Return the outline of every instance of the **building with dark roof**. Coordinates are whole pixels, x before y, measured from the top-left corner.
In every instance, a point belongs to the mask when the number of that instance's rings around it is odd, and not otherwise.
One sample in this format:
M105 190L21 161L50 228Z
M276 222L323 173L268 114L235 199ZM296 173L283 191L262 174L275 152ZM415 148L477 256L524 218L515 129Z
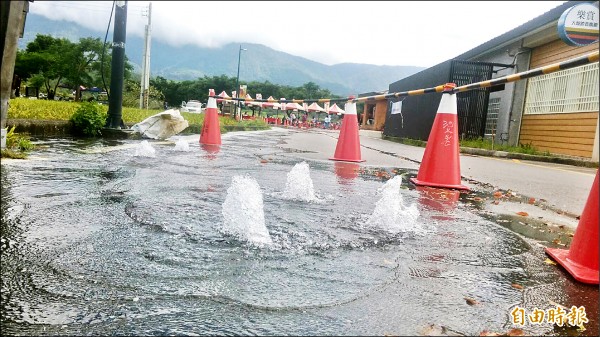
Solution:
M598 112L599 108L598 79L598 62L492 87L457 94L458 102L459 129L463 138L490 138L500 144L531 146L537 150L557 154L588 158L598 161ZM568 1L545 13L452 59L390 84L389 93L433 87L447 82L468 81L457 85L474 83L484 80L498 78L565 61L598 50L598 42L583 46L571 46L561 40L558 31L558 20L567 9L579 4L589 3L598 7L598 1ZM408 97L404 100L401 114L391 115L388 111L383 130L384 135L426 140L437 110L442 94L428 94L414 97Z

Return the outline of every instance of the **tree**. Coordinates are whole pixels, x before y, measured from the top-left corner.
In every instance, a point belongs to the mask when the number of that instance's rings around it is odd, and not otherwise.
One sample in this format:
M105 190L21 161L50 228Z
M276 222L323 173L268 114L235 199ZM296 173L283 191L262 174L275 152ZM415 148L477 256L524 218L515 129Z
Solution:
M17 53L17 59L15 63L15 73L25 80L32 78L34 83L40 86L44 86L48 93L51 89L55 90L62 80L65 66L68 62L68 55L73 45L69 40L62 38L55 38L51 36L38 34L35 40L29 43L25 51Z
M105 88L104 83L110 83L111 57L111 43L104 44L99 38L81 38L76 44L64 38L57 38L47 35L38 34L34 40L27 45L25 51L18 51L15 66L15 73L21 78L35 85L44 86L47 92L51 90L56 91L57 87L64 86L71 88L76 91L76 101L80 98L80 86L91 87L95 86ZM125 56L125 69L124 76L126 80L130 78L134 68Z
M65 79L65 82L76 90L75 101L79 100L81 96L81 85L89 84L93 82L93 77L91 73L93 69L93 63L100 62L100 58L102 54L103 44L99 38L81 38L78 44L73 45L73 48L68 51L67 57L70 61L70 65L63 68L63 75Z

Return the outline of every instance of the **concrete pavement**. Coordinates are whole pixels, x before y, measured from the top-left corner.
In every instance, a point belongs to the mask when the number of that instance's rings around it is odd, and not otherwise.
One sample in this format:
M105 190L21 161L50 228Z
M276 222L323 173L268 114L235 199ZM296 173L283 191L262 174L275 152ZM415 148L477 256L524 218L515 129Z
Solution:
M475 191L484 191L490 193L499 190L505 193L510 192L514 197L512 202L486 203L486 209L497 214L516 214L516 212L526 212L532 217L574 229L578 223L578 218L584 207L590 192L597 168L527 160L485 156L461 152L460 159L462 183ZM359 164L366 167L402 168L418 172L425 148L402 144L381 138L381 132L360 130L361 157L365 161ZM310 160L329 160L335 152L339 131L317 129L273 128L279 131L285 130L286 135L284 144L280 147L294 150L289 155ZM536 200L532 205L526 200Z

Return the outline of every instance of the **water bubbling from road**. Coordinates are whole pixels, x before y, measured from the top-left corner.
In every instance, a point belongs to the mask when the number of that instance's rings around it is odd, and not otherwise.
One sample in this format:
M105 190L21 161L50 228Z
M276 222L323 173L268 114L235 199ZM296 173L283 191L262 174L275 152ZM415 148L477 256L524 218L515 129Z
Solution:
M176 143L174 149L174 151L184 151L182 152L190 151L189 142L184 139L179 139Z
M317 201L320 200L316 197L312 179L311 180L309 166L307 162L303 161L295 165L287 175L287 179L283 196L286 199L294 199L304 201Z
M413 335L434 324L461 335L479 335L483 330L505 332L509 312L516 304L524 308L542 307L549 299L566 306L581 305L580 298L597 299L597 289L586 290L566 279L556 267L545 264L544 247L474 213L470 204L444 197L432 204L406 181L386 178L351 165L342 171L330 161L310 159L311 153L285 151L280 147L296 130L281 129L262 132L227 133L218 151L208 150L197 142L198 136L187 137L191 151L174 151L174 143L148 140L157 149L154 158L131 155L139 140L81 142L67 139L38 140L29 160L2 160L0 229L2 284L0 307L0 329L7 335L370 335L376 334ZM524 326L528 335L552 335L552 324ZM440 220L436 205L452 206L452 216ZM589 318L597 312L597 300L585 303ZM469 306L464 297L476 299L481 305ZM510 287L514 282L524 286L525 291ZM597 334L597 327L588 329L590 335ZM285 190L303 187L302 192ZM287 186L288 175L295 183Z
M150 157L156 157L156 151L152 145L146 140L144 140L136 147L135 156Z
M236 239L258 245L271 244L272 240L266 227L263 206L263 199L262 192L258 183L254 178L246 176L233 176L231 185L227 190L227 195L222 206L223 221L223 225L222 229L225 234L234 236Z
M374 211L367 221L367 226L372 227L378 227L390 232L395 233L410 231L419 231L423 229L417 224L417 219L420 215L415 203L409 206L405 206L401 192L402 180L402 176L396 176L386 182L378 191L382 195L379 201L376 203Z

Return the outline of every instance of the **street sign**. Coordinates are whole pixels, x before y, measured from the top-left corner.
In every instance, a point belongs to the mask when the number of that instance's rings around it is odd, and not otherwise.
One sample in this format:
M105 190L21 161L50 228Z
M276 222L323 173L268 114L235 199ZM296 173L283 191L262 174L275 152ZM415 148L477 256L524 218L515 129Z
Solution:
M573 6L564 11L558 21L558 33L560 38L566 43L571 46L583 46L598 42L599 38L599 8L589 3L584 3Z

